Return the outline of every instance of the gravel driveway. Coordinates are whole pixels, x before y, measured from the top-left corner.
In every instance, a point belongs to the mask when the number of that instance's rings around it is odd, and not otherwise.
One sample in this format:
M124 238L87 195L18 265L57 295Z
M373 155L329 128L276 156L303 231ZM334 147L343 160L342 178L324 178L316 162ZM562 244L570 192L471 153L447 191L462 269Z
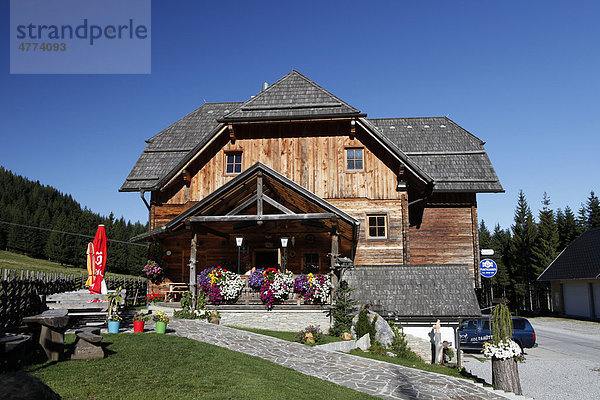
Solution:
M529 318L536 332L538 347L526 350L526 362L518 365L524 395L538 399L600 399L600 323L554 318ZM491 361L481 362L474 357L482 358L481 353L465 354L465 368L491 384Z

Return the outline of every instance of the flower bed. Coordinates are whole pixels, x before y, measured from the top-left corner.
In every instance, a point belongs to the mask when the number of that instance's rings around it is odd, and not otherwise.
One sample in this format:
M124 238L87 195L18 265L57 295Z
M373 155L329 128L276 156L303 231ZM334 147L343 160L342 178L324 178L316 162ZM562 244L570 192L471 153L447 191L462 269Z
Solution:
M295 280L291 271L284 273L274 268L253 270L248 279L248 287L252 290L260 293L260 299L270 311L275 304L284 302L291 293L295 292L302 296L306 301L316 304L324 304L328 302L330 293L333 287L329 276L321 274L301 274ZM198 283L209 303L217 304L236 302L244 286L244 282L239 275L219 267L204 269L198 276Z
M314 274L311 273L307 274L302 274L297 277L294 282L294 291L298 293L304 297L304 299L310 302L321 304L327 303L331 291L333 287L329 276L321 274Z
M210 268L203 270L198 277L198 283L211 303L215 304L230 303L235 302L238 298L244 286L244 283L240 276L218 266L219 267Z

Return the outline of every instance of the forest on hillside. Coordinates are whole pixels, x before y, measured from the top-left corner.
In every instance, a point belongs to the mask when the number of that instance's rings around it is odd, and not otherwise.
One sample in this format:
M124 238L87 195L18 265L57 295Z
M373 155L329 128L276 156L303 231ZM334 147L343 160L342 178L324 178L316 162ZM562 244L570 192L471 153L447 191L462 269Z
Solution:
M543 272L565 247L587 230L600 227L600 201L593 191L578 209L577 214L568 206L563 209L552 210L550 199L545 192L541 203L542 207L535 218L528 204L524 192L520 191L514 214L514 222L510 228L504 229L497 224L491 232L482 219L479 229L479 239L480 249L493 249L496 254L492 257L498 266L498 272L492 279L482 278L483 289L478 293L482 307L490 304L492 298L504 297L510 299L509 307L513 310L518 310L527 312L548 310L551 308L549 282L537 281L538 276Z
M86 268L86 253L87 243L91 242L99 224L104 224L109 241L107 251L107 271L126 274L139 275L147 257L147 247L114 241L128 242L131 237L147 231L147 227L139 223L132 223L121 218L117 220L112 213L107 218L84 208L69 195L62 193L50 186L46 186L15 174L0 166L0 248L61 263L63 265ZM25 227L31 226L52 230L50 231Z

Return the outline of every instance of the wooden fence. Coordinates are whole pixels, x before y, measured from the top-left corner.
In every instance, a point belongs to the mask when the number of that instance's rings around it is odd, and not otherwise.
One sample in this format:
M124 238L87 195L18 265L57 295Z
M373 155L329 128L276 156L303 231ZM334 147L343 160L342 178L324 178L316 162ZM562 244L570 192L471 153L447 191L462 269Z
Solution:
M45 272L23 270L19 271L4 269L0 271L0 328L20 325L23 317L37 314L45 309L45 301L43 297L52 294L82 289L87 279L87 274L44 273ZM139 293L145 295L148 281L144 278L132 277L119 277L107 276L106 281L108 289L115 289L120 286L126 289L128 293Z

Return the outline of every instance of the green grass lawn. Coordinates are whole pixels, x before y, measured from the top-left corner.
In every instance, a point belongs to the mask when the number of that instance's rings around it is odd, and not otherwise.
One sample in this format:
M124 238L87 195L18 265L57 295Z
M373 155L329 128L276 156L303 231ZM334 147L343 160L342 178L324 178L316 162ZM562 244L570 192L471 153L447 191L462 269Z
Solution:
M87 270L83 268L66 267L54 262L29 257L25 255L4 251L0 251L0 269L26 270L35 271L39 271L47 273L63 273L80 275L81 274L87 274ZM107 276L117 276L121 277L130 275L115 274L107 271Z
M440 365L432 364L427 363L421 360L413 360L376 354L369 352L365 352L359 349L351 350L349 354L377 360L412 368L441 374L466 379L470 379L470 378L463 376L457 368L453 368Z
M231 326L229 327L233 328L243 330L250 332L261 334L278 338L287 341L294 342L297 332L293 332L277 331L261 329L250 328ZM324 340L320 344L342 341L342 339L336 336L324 335ZM317 345L315 344L307 344L310 345Z
M50 362L29 367L27 371L41 379L64 399L269 399L313 399L317 398L338 399L376 399L368 395L312 377L258 358L185 338L151 333L137 334L106 334L103 339L111 353L107 358L99 360L77 360L54 363ZM67 335L67 343L74 341L74 335Z

